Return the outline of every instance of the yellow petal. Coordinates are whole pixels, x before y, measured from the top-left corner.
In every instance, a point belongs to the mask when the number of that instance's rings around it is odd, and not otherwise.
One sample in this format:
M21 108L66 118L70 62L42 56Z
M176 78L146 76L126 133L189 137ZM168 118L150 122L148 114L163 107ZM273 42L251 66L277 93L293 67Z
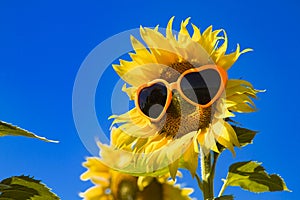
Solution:
M188 25L190 18L191 17L187 18L184 22L181 22L181 28L179 32L178 38L178 42L182 44L184 44L189 37L190 39L190 36L188 30L186 28L187 24Z
M237 94L246 94L254 98L256 98L257 91L252 88L246 86L246 87L242 85L237 85L239 86L231 87L226 89L226 97L229 98L230 98L230 96Z
M230 106L230 108L229 109L234 112L243 113L255 112L256 110L256 109L247 104L243 103L242 104L238 104L234 106Z
M234 130L230 124L226 122L225 121L224 125L229 136L230 140L235 146L239 147L240 145L236 134Z
M137 58L138 60L140 57L141 62L140 60L139 64L150 63L156 63L155 57L150 53L144 45L135 38L136 37L131 36L130 39L131 39L131 43L135 51Z
M175 17L173 15L169 21L167 25L166 32L166 38L173 40L175 39L173 35L173 31L172 28L173 22Z
M213 133L210 129L211 128L209 128L201 130L200 134L198 135L197 139L201 147L203 153L206 155L208 154L210 150L212 150L218 152L218 151L215 140Z
M177 172L179 165L179 159L175 160L177 161L172 162L169 166L170 175L173 180L175 180Z
M216 62L216 64L226 70L227 70L234 64L241 54L252 51L253 50L249 48L242 51L240 51L240 47L238 43L236 50L234 50L236 51L230 54L225 55L218 60L218 62Z
M230 150L234 157L236 155L234 149L234 145L233 147L232 143L220 136L216 137L216 140L222 145L226 148Z
M215 50L213 54L212 55L213 58L216 63L218 63L219 59L223 57L225 54L227 49L228 43L227 35L225 31L226 30L220 30L222 31L224 35L223 40L223 44ZM220 41L219 39L218 42Z
M231 125L226 122L223 120L218 120L214 122L213 122L212 126L213 128L213 132L217 141L222 145L227 148L235 155L234 149L233 146L234 145L239 147L240 145L237 138L236 134L234 130L231 126Z
M201 36L201 34L199 28L193 24L192 23L193 31L192 40L196 42L198 42L200 40Z
M244 94L234 94L236 95L229 96L226 100L226 104L236 105L239 104L249 104L255 108L255 106L254 102L250 99L248 95Z
M155 178L151 177L147 176L149 177L141 176L139 177L138 178L137 184L140 191L143 191L145 187L149 186L153 180Z
M199 154L194 151L194 144L191 144L186 151L183 156L183 159L185 167L188 169L193 177L195 176L198 165L198 158Z
M80 197L82 197L87 200L108 200L112 199L106 196L104 192L106 192L99 186L95 186L88 189L88 190L83 193L79 193Z
M249 82L244 80L238 79L230 79L227 81L226 88L227 89L238 86L243 85L247 87L253 88L252 84Z
M214 63L210 56L207 52L199 43L194 41L191 39L187 39L185 49L186 52L184 56L185 60L190 61L188 62L196 64L198 65L194 67L199 67L203 65L210 64L214 64Z
M130 99L130 100L134 100L135 98L136 93L137 89L137 87L126 87L126 83L125 83L122 88L122 91L126 93Z
M207 52L210 55L212 55L215 49L216 45L216 44L219 39L217 36L221 31L221 30L212 31L212 26L209 26L203 33L200 41L199 41L202 46ZM215 62L217 61L215 60L214 60Z
M202 134L201 136L201 130L198 130L197 134L196 135L193 139L193 148L195 149L193 149L198 155L200 152L199 145L203 144L204 139L204 135Z

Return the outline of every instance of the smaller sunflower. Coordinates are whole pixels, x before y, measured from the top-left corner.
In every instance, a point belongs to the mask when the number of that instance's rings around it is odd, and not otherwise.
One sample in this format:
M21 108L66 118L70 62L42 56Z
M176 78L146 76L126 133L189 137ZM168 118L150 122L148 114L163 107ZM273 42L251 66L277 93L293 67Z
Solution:
M154 200L192 200L189 196L193 191L192 189L188 188L180 188L180 186L175 184L175 182L169 179L167 175L162 176L154 178L155 177L137 177L122 173L116 171L106 166L99 158L95 157L89 157L86 162L83 163L83 166L88 170L81 175L81 180L87 181L89 180L96 185L90 188L84 192L80 193L80 197L86 200Z

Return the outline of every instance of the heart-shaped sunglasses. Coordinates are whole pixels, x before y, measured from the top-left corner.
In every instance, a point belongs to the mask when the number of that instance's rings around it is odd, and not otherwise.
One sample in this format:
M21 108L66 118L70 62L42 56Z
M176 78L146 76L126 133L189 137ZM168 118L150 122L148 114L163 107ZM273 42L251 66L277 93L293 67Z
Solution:
M224 90L227 80L227 75L226 71L222 68L218 66L214 65L205 65L200 67L187 70L180 75L176 82L169 83L165 80L161 79L156 79L140 86L137 90L135 98L135 103L136 107L141 114L148 118L153 122L157 122L162 119L168 108L171 102L172 98L172 92L175 88L183 98L189 103L193 105L198 106L203 108L211 106L220 96Z

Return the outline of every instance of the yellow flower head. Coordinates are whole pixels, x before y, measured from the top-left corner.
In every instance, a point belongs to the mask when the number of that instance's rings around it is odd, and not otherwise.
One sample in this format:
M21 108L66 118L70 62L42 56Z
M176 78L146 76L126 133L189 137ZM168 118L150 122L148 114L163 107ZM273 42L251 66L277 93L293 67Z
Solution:
M193 190L188 188L180 188L179 185L175 185L175 181L169 180L167 176L163 176L155 178L149 177L136 177L118 172L110 168L103 164L99 158L95 157L91 157L83 164L88 170L80 176L82 180L90 180L96 185L79 195L86 200L126 200L130 199L135 200L190 200L189 194L193 192Z
M228 39L225 30L213 30L211 26L202 32L192 23L193 32L191 36L187 28L190 18L182 22L179 33L175 34L172 29L173 19L172 17L167 26L165 34L160 33L158 27L153 29L140 27L140 34L145 45L132 36L131 42L135 52L130 54L131 61L120 60L120 65L112 65L120 77L131 86L124 85L123 91L127 93L131 100L136 99L141 86L156 80L162 80L168 84L176 82L181 76L189 70L209 66L216 66L226 75L226 81L220 95L208 106L200 106L192 104L176 88L172 90L172 97L162 117L157 121L153 121L146 116L136 107L124 114L118 116L114 115L112 134L112 148L103 147L108 152L101 152L104 159L110 156L117 150L123 150L129 153L121 167L108 162L116 168L130 172L133 168L138 170L132 173L143 174L142 170L146 173L164 173L167 169L174 178L179 167L188 168L194 176L198 163L198 154L202 152L205 155L212 151L218 152L217 143L230 150L234 155L234 146L239 146L237 136L228 119L234 116L233 112L253 112L256 108L251 98L256 98L257 91L248 81L237 79L227 79L227 71L237 60L240 55L252 49L246 49L241 52L239 44L234 52L227 54Z

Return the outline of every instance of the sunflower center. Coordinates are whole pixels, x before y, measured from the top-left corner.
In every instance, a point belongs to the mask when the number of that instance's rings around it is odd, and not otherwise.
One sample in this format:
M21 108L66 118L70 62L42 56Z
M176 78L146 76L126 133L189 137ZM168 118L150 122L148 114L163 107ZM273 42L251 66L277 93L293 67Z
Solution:
M183 98L175 89L172 93L172 99L171 103L166 112L166 117L162 128L160 133L165 133L169 136L171 136L175 138L179 138L184 135L197 130L208 127L209 123L211 122L211 118L212 112L211 106L206 108L202 108L198 106L195 106L189 103L185 100ZM165 80L170 83L175 82L183 72L194 67L191 63L184 61L182 62L178 62L170 65L169 68L164 69L161 74L160 78Z
M142 191L138 194L139 199L138 197L137 199L150 200L161 200L165 199L164 194L163 196L164 190L163 185L160 183L154 178L150 185L149 185Z
M136 184L131 181L125 180L124 180L119 183L119 185L117 195L117 199L122 200L131 200L136 199L137 192L137 188Z
M177 62L172 64L168 67L163 70L161 74L161 78L169 82L169 83L177 81L177 80L181 74L185 71L189 69L194 68L194 66L190 63L186 61L181 61L183 62Z

